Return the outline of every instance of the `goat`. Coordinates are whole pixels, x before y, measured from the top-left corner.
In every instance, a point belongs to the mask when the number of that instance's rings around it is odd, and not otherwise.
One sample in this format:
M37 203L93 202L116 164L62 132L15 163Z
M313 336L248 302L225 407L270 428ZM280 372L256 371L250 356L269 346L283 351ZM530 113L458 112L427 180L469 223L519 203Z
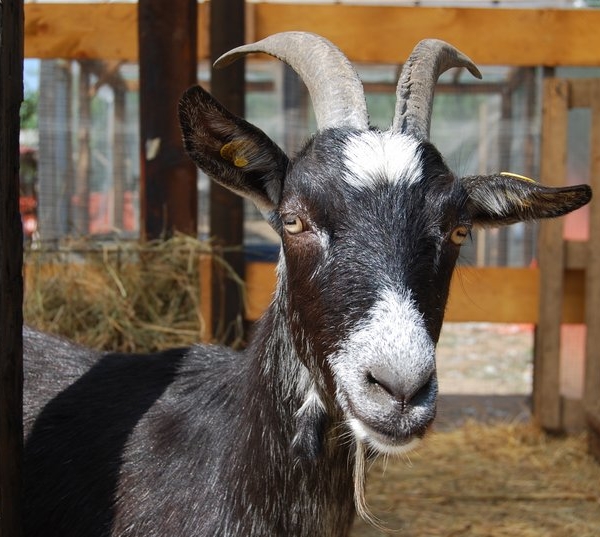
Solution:
M443 41L420 41L404 66L397 87L397 104L391 128L384 132L370 127L362 85L347 57L329 41L313 34L289 31L230 51L217 62L222 66L247 53L264 52L283 60L300 74L312 97L318 129L296 157L290 159L261 130L231 113L200 87L189 88L180 101L179 115L186 149L197 165L219 183L254 202L282 239L276 292L247 349L239 354L223 347L198 345L149 355L101 354L52 336L25 329L25 399L27 435L25 465L25 536L36 536L348 536L356 509L364 511L362 492L365 457L407 452L425 435L436 414L437 385L435 355L453 270L462 244L473 226L489 226L563 215L587 203L592 196L588 185L552 189L508 174L456 177L428 139L434 86L440 74L451 67L464 67L477 77L480 72L467 57Z

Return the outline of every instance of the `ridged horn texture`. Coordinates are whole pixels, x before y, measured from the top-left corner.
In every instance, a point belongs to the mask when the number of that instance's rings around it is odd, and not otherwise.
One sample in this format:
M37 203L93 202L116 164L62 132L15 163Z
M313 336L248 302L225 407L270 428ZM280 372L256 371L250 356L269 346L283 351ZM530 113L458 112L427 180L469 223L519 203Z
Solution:
M353 66L343 53L328 40L315 34L303 32L282 32L268 37L255 43L238 47L222 55L215 63L215 67L225 67L240 57L249 53L262 52L273 56L288 64L300 77L307 87L311 97L318 129L322 130L333 127L348 127L364 130L370 128L363 86Z
M392 130L412 135L421 140L428 140L429 138L433 98L436 83L440 75L452 67L466 67L475 78L482 78L480 71L468 57L444 41L433 39L427 39L419 42L404 65L397 85L395 114L392 126Z

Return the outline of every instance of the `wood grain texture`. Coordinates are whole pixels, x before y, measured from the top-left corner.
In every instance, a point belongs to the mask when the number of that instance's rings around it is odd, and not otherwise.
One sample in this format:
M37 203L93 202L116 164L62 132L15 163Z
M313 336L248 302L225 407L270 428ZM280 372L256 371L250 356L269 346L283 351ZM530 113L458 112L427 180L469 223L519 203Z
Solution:
M332 40L354 61L364 62L399 63L405 60L419 39L433 37L446 40L465 52L478 64L526 66L537 65L556 66L561 65L600 66L600 11L591 9L574 10L375 6L332 4L295 4L290 2L282 4L260 3L247 5L246 41L253 41L274 33L289 30L304 30L318 33ZM25 57L50 58L89 58L137 60L137 4L102 3L98 4L56 4L32 3L25 6ZM199 26L198 57L203 59L209 58L208 27L208 3L200 3L198 18Z
M23 4L21 0L7 0L0 3L0 104L0 536L5 537L17 537L21 536L22 498L22 488L21 475L23 446L22 409L22 324L23 320L22 309L23 286L22 271L22 249L23 239L19 207L19 109L23 96Z
M539 316L539 270L534 268L458 267L453 278L445 318L447 322L537 323ZM246 285L247 299L246 318L252 321L258 319L270 303L276 282L275 263L251 262L246 265ZM565 277L562 318L568 323L582 323L585 297L584 288L584 273L580 270L566 270Z
M600 433L600 429L594 429L592 423L600 423L600 339L596 331L600 328L600 204L598 198L592 200L590 210L588 252L586 271L586 298L587 302L586 315L587 332L586 345L586 360L584 394L583 398L585 410L589 418L593 418L590 422L590 449L600 461L600 451L599 444L592 442L593 438L597 438ZM591 100L590 104L592 116L590 144L590 171L591 185L597 195L600 191L600 80L596 80L590 92Z
M545 429L557 431L561 430L560 363L560 336L562 319L565 259L563 237L563 221L558 219L541 222L538 246L538 258L540 269L540 287L543 291L540 296L538 325L534 356L534 385L533 389L534 419ZM544 81L543 97L541 182L549 186L563 186L566 175L566 138L568 130L568 115L569 85L567 80L550 78Z

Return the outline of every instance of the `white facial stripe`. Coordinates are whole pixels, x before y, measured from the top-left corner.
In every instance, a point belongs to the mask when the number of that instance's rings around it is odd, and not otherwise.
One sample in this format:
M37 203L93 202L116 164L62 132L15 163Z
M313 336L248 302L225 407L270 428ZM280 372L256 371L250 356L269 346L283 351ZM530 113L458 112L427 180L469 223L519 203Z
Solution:
M426 331L423 319L414 302L406 294L402 295L393 290L385 289L380 293L380 298L371 309L365 319L360 321L339 350L333 358L332 363L335 371L339 359L339 366L343 368L348 361L344 358L349 355L378 356L380 361L390 360L390 366L395 366L394 362L401 355L404 368L414 371L432 366L427 359L434 360L435 350L434 345Z
M344 175L345 182L358 189L368 188L378 183L387 182L394 184L401 182L411 183L419 181L423 177L422 163L418 152L419 144L415 139L409 136L389 131L383 132L370 131L359 133L351 137L346 143L344 148L345 162L347 169Z
M398 443L386 438L358 419L352 406L359 403L363 414L374 416L381 415L381 409L365 392L365 373L377 367L392 373L391 378L398 381L398 385L403 384L408 393L414 393L428 381L435 369L435 346L428 333L421 313L407 291L399 292L390 288L383 288L378 300L363 319L359 321L338 350L330 356L329 361L337 386L337 401L346 414L350 427L358 440L383 453L400 453L409 449L414 445L407 441ZM419 405L412 409L412 419L425 422L432 409L425 405Z

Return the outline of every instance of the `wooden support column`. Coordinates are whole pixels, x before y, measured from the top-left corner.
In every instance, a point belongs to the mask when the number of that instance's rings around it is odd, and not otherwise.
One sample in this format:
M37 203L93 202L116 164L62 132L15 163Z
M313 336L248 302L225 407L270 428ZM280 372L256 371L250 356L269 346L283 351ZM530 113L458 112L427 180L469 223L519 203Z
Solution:
M587 331L585 380L583 402L589 425L589 438L590 450L600 462L600 339L596 332L600 327L600 204L597 197L591 201L589 225L590 229L587 254L586 279L586 317ZM596 196L600 193L600 80L595 80L590 90L592 123L590 141L590 157L591 165L590 182Z
M22 416L22 305L23 291L22 268L22 251L23 239L19 207L19 110L23 97L23 0L6 0L0 3L0 108L0 537L17 537L21 536L21 503L22 487L21 482L23 439Z
M78 142L78 148L75 181L75 205L73 214L75 231L78 235L87 235L89 231L90 216L89 211L91 164L91 102L92 98L91 85L91 60L82 60L80 64L78 91L79 97L78 132L77 136Z
M510 83L506 85L501 93L501 116L499 142L499 162L501 170L511 170L511 155L513 131L513 113L512 108L514 79L518 76L513 69ZM507 266L509 261L508 256L510 236L511 234L510 228L506 227L499 227L497 238L498 242L496 263L500 266Z
M174 0L168 3L161 0L139 0L138 5L140 92L140 113L141 175L140 179L141 235L147 239L171 236L176 231L197 236L197 172L195 166L184 151L177 116L178 101L185 90L196 83L197 61L197 0Z
M560 387L560 333L562 321L564 283L563 278L565 263L562 219L551 219L541 223L538 247L538 256L540 268L540 287L539 320L536 331L536 342L534 356L534 371L533 410L535 421L545 429L558 432L562 427ZM559 79L549 78L544 81L542 137L541 182L549 186L563 186L566 175L566 138L568 130L568 108L569 88L568 81Z
M211 186L210 203L210 234L217 250L236 273L244 280L243 228L244 222L244 208L242 198L213 182ZM213 284L213 333L215 338L230 344L235 342L240 336L243 316L243 295L238 283L224 275L221 267L215 265ZM220 0L210 4L210 22L211 62L215 61L220 55L237 46L244 44L245 28L245 0ZM243 116L245 112L245 61L241 59L225 69L211 69L211 92L232 113Z
M120 83L118 79L111 85L114 93L114 120L113 143L113 193L114 197L113 224L116 229L124 230L124 212L125 202L124 198L127 174L126 171L127 154L126 147L126 88L125 83Z

